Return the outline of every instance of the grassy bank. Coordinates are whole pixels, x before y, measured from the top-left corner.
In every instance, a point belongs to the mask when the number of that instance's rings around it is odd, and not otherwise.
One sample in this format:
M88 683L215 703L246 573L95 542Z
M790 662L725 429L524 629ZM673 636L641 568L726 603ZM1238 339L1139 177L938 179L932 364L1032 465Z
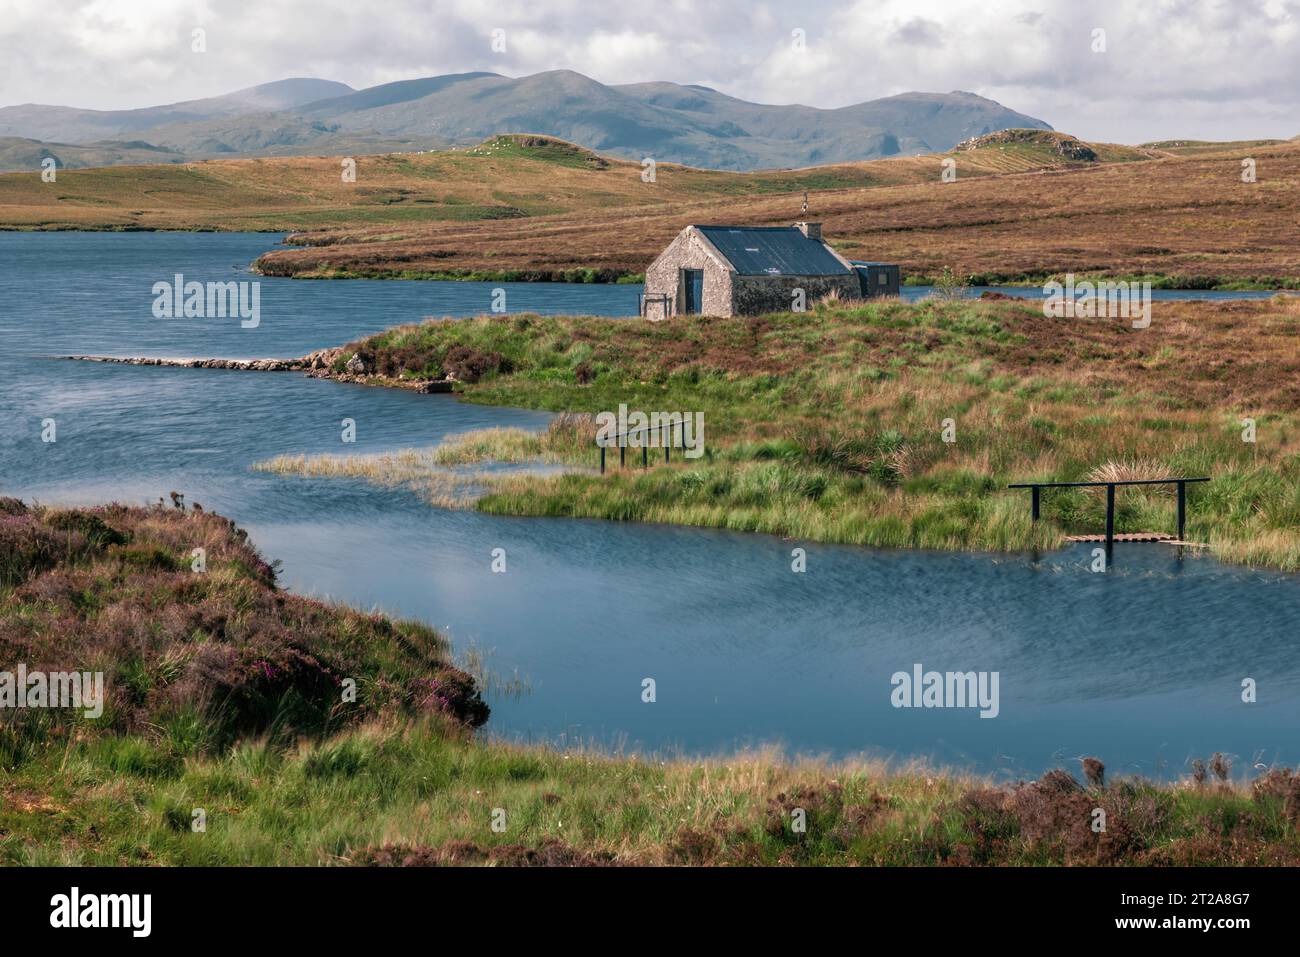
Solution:
M274 585L274 573L228 520L182 508L46 510L0 499L0 660L38 670L102 669L106 676L104 715L94 720L65 710L4 710L0 715L0 862L9 864L278 865L496 864L501 865L698 864L1300 864L1300 776L1279 767L1247 783L1221 758L1193 764L1189 779L1172 785L1107 780L1098 761L1085 761L1081 780L1059 770L1035 782L1000 785L958 774L869 763L789 763L764 754L711 762L661 761L507 745L478 739L471 730L487 716L469 677L449 664L445 642L428 628L287 595ZM357 701L345 703L339 689L350 675L357 680ZM1092 830L1096 807L1106 811L1106 830ZM193 549L205 548L206 570L195 571Z
M507 435L469 437L458 445L491 450L462 461L560 461L575 465L575 474L489 478L476 507L495 514L565 516L690 524L870 546L1005 550L1055 546L1068 534L1098 532L1104 525L1104 496L1089 490L1060 490L1043 496L1043 523L1031 523L1027 493L1006 490L1010 482L1209 475L1212 482L1189 488L1188 538L1209 544L1223 560L1300 570L1300 448L1297 438L1300 302L1277 298L1258 302L1159 302L1146 330L1116 320L1048 319L1032 304L1012 302L824 303L810 313L652 323L584 317L492 317L400 327L348 346L337 361L358 357L378 381L454 375L468 400L570 413L539 440ZM592 414L624 404L631 410L704 413L705 455L664 464L655 449L651 469L592 474L598 460ZM434 482L445 462L416 456L401 475L376 459L278 460L267 468ZM1175 504L1167 490L1119 492L1117 532L1173 531ZM1254 420L1255 442L1242 441L1246 418Z
M1033 783L1001 786L945 772L888 769L878 765L789 764L764 755L713 762L661 762L477 742L448 734L441 725L370 725L288 749L248 740L222 754L169 765L151 741L132 737L77 743L44 753L7 775L0 818L0 860L13 864L344 865L348 864L645 865L1103 865L1126 864L1183 865L1300 864L1300 777L1280 769L1251 783L1207 781L1161 786L1135 780L1085 787L1061 770ZM1106 832L1090 829L1095 807L1106 811ZM206 813L206 831L192 831L194 808ZM796 809L803 810L807 829L798 831ZM505 830L491 828L499 808Z

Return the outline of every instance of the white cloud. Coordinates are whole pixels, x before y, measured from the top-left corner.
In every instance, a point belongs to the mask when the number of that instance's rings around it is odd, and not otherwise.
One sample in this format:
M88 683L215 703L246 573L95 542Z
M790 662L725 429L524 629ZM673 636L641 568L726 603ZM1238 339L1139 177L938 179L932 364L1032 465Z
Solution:
M44 0L6 0L0 23L0 105L31 101L100 108L125 108L218 94L288 76L320 76L360 87L420 76L482 69L516 76L563 67L611 84L663 79L708 85L744 99L834 107L907 90L971 90L1087 138L1129 141L1174 137L1290 136L1300 132L1300 0L1095 0L1087 5L1071 0L805 0L756 4L735 0L643 0L629 4L582 0L393 0L381 4L342 0L90 0L61 8ZM198 25L207 31L208 53L191 53L189 32ZM507 52L491 51L491 30L506 30ZM1106 30L1107 52L1090 50L1094 28ZM795 50L790 35L795 28L805 31L806 49Z

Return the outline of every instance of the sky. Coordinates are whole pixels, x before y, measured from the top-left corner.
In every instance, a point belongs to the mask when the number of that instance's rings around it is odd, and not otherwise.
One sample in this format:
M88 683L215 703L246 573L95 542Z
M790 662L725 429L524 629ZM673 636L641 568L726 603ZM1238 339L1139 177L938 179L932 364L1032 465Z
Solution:
M1129 143L1174 138L1233 139L1300 135L1300 0L820 0L757 3L738 0L144 0L3 0L0 4L0 106L31 102L104 109L141 107L215 95L295 75L334 79L358 88L403 79L483 69L515 77L553 69L572 69L609 84L659 80L702 84L743 99L831 108L907 91L972 91L1088 140ZM195 30L203 30L204 51L195 52Z

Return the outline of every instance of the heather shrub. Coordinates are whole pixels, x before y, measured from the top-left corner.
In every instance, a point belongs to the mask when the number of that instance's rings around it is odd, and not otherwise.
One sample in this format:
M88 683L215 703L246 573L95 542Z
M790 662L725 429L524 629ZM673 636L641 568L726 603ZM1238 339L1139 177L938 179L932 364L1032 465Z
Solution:
M442 362L443 371L460 382L475 383L488 374L510 371L511 365L498 351L481 351L472 347L458 344L451 347L447 352Z
M26 664L29 670L104 672L105 713L92 721L79 710L27 712L0 722L0 761L10 764L24 760L34 749L75 729L88 733L107 731L168 744L165 753L182 755L222 749L247 736L285 744L300 736L322 736L370 716L435 714L457 727L478 727L490 713L471 676L451 665L443 637L420 623L396 621L285 593L276 588L275 573L230 521L216 514L167 508L134 509L111 506L93 510L34 510L0 515L0 582L11 590L0 594L0 661ZM196 546L206 550L206 571L193 571L189 556ZM133 769L129 745L112 763Z
M48 528L80 533L97 548L112 545L126 544L127 538L124 533L108 524L101 516L90 510L68 510L47 513L44 517L44 523Z

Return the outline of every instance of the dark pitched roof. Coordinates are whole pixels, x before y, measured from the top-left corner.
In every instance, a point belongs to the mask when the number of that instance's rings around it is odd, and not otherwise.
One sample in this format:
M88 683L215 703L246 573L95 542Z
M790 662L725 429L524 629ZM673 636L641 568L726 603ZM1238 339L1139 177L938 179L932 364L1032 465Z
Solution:
M807 239L797 227L766 227L695 225L697 229L713 244L740 275L776 275L809 276L843 275L852 271L842 263L819 241Z

